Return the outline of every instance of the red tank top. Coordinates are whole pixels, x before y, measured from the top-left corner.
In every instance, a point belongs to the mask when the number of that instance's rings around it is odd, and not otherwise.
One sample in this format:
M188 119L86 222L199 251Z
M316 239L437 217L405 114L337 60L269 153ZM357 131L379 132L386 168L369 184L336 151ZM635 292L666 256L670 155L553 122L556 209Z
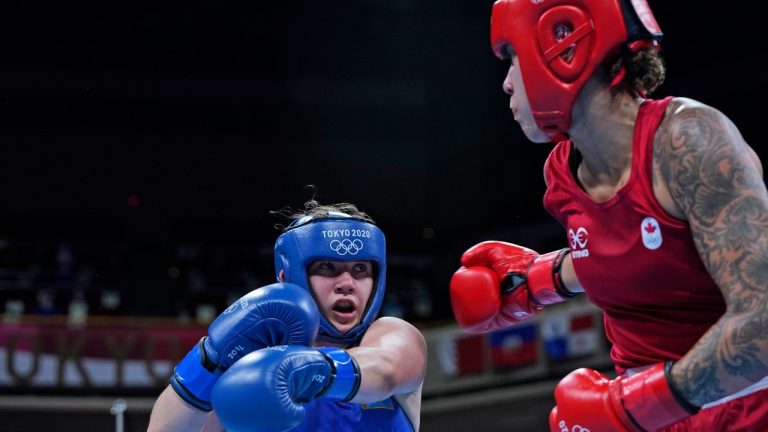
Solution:
M657 101L647 100L641 105L635 125L630 176L627 183L609 200L597 204L578 184L568 162L574 150L570 141L561 142L553 149L546 162L545 171L548 187L544 197L544 206L566 229L576 274L590 300L603 311L606 335L612 346L611 355L619 374L626 369L682 357L693 345L725 312L724 300L717 286L707 272L695 248L688 223L669 215L656 200L652 186L652 156L654 136L671 98Z

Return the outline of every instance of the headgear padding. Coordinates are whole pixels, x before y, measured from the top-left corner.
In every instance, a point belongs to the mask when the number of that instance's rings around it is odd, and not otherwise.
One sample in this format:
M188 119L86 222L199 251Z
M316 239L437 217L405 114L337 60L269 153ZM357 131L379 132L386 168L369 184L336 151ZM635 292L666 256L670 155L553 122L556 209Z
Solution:
M508 58L506 46L511 46L518 57L522 76L530 106L538 127L556 141L567 139L566 132L570 128L572 108L578 93L599 65L619 55L623 47L636 50L643 46L657 46L663 35L645 0L497 0L493 7L491 22L491 46L496 55L501 58Z
M284 281L298 285L312 292L307 275L307 268L313 262L319 260L344 261L373 261L375 273L375 285L361 320L357 325L345 333L341 333L326 317L321 315L318 340L349 345L358 343L369 326L375 319L381 307L385 293L386 275L386 245L384 233L371 222L339 212L330 212L326 215L309 215L298 219L289 225L276 241L274 251L275 269L279 280L281 270L284 275Z

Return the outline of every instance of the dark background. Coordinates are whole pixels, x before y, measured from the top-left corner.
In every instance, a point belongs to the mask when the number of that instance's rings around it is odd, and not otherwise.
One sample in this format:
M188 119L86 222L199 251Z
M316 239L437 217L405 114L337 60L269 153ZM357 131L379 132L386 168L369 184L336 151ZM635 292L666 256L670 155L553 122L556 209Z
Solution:
M446 285L462 251L475 242L494 238L545 250L564 245L563 234L542 208L542 164L551 146L529 144L512 118L500 86L508 65L494 58L489 47L490 1L340 0L278 2L248 1L128 1L2 1L0 18L0 292L4 299L22 298L28 310L35 310L39 286L52 291L61 310L76 292L84 293L96 314L173 315L203 301L223 306L233 294L273 280L271 250L279 220L268 213L286 206L299 207L312 195L304 186L315 184L320 202L351 201L371 214L387 234L390 254L390 304L400 304L404 316L423 323L451 319ZM664 32L668 79L655 96L688 96L718 108L731 118L764 161L768 157L762 139L762 104L766 93L764 17L745 2L737 9L718 2L650 1ZM104 309L99 296L107 290L121 294L121 305Z

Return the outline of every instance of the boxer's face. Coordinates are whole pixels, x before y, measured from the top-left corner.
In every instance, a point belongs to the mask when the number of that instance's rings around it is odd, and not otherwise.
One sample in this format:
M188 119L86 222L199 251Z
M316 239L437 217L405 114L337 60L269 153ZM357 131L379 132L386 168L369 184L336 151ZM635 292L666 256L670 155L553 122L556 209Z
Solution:
M363 316L369 298L372 292L374 279L372 262L366 261L338 261L322 260L313 262L308 269L309 280L314 297L320 311L340 332L345 333L359 323Z
M510 107L515 119L519 124L527 138L533 142L538 143L548 143L552 139L538 127L532 114L531 108L528 100L520 70L518 57L510 47L507 51L511 59L511 64L506 77L503 83L503 91L510 96Z

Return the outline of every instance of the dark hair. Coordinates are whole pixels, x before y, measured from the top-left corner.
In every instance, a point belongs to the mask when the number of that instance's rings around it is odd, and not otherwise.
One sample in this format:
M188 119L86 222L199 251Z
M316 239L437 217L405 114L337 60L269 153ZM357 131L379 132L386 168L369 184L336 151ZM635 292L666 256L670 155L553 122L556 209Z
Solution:
M297 219L301 217L309 215L322 216L328 216L330 212L339 212L371 222L373 222L372 218L367 214L359 209L353 204L344 202L332 204L320 204L316 199L312 199L304 203L304 209L289 216L293 219Z
M620 71L623 65L626 71L621 83L624 86L629 90L642 94L649 94L656 90L664 81L666 73L666 68L661 54L654 48L649 47L640 49L636 52L621 57L609 67L608 73L611 82Z
M270 211L270 214L293 221L301 218L305 216L314 216L318 219L329 217L329 213L334 212L338 212L346 214L353 217L359 218L371 223L375 223L373 219L366 213L358 209L356 205L345 202L330 204L321 204L315 199L316 195L315 187L310 185L307 188L312 190L313 195L312 198L305 202L303 209L298 210L288 207L275 211ZM286 227L276 223L275 227L282 230Z

